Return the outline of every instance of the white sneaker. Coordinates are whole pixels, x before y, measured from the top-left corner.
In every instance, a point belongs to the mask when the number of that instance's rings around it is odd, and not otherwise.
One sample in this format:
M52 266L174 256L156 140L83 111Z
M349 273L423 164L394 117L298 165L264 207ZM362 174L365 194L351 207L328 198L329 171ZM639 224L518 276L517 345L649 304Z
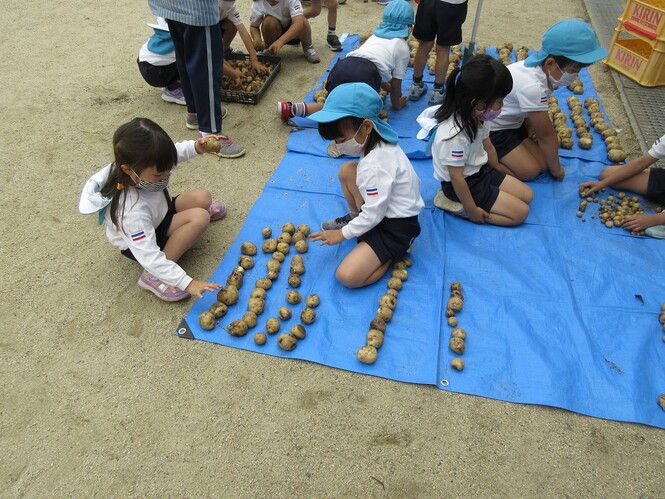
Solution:
M186 101L183 93L182 88L177 88L173 90L169 90L168 88L165 88L161 96L162 99L167 102L174 103L180 105L186 105Z
M311 45L307 47L303 46L303 51L308 62L315 64L320 62L320 57L317 52L313 45Z
M459 217L467 218L467 215L462 204L462 203L454 201L445 196L441 189L439 189L434 199L433 203L436 207L452 214Z

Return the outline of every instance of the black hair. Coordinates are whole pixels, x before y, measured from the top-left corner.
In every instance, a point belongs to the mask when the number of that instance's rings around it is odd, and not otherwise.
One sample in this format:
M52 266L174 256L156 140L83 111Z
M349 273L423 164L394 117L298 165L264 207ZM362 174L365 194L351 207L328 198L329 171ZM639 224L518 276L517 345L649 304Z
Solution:
M318 124L319 135L327 140L334 140L344 136L346 132L351 130L355 132L359 129L361 125L366 118L361 118L353 116L348 116L332 122ZM365 155L369 154L379 143L388 143L377 131L374 127L365 143L364 152Z
M510 72L503 64L485 53L474 56L461 66L454 69L448 77L446 94L443 102L435 114L436 121L441 122L452 116L457 127L466 133L471 141L475 140L478 129L478 121L474 115L474 110L479 103L487 107L493 105L496 100L503 98L512 91L513 81Z
M113 198L109 207L112 222L120 228L126 193L126 187L135 183L130 176L121 170L121 165L128 165L138 176L145 168L154 166L159 173L168 172L177 164L177 151L173 142L166 132L158 125L148 118L135 118L129 122L122 125L115 131L113 138L114 162L107 180L101 191L102 196Z
M553 55L549 54L545 59L541 65L542 66L549 57L553 58L557 64L559 68L563 71L565 67L572 65L576 65L583 68L590 66L590 63L581 63L573 60L567 57L560 55Z

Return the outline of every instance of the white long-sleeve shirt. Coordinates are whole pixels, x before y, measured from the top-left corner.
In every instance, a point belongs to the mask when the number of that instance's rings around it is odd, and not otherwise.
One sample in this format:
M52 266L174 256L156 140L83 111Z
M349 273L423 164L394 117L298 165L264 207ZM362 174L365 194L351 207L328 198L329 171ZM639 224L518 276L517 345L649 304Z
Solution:
M118 220L122 227L116 227L113 223L108 208L103 219L107 226L106 234L110 243L120 250L130 249L139 264L147 271L165 283L183 290L194 280L176 263L168 259L157 243L155 230L164 219L168 211L168 203L163 191L151 192L140 190L131 185L126 185L124 204L119 205L120 214ZM102 197L101 192L111 171L111 165L108 165L88 180L82 193L79 208L82 213L91 214L108 207L112 199ZM190 140L176 143L179 164L199 155L195 149L195 141Z
M341 230L345 239L350 239L364 234L380 223L383 218L405 218L418 215L424 206L424 202L420 194L420 181L409 160L400 147L395 144L380 143L366 156L361 157L357 167L356 184L364 201L360 214Z

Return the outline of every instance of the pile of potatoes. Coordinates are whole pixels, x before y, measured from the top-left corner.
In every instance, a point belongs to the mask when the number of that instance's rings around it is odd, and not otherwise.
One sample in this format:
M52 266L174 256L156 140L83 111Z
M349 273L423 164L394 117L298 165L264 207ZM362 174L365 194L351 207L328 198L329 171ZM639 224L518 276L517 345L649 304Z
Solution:
M359 349L356 354L359 361L365 364L372 364L377 360L378 350L382 345L388 322L392 320L397 304L397 297L399 292L403 286L403 282L407 281L408 277L408 268L414 264L410 257L407 257L394 263L391 276L388 281L388 289L386 293L379 298L379 306L374 318L370 323L368 332L366 338L366 344Z
M217 319L224 317L228 311L228 307L238 303L238 291L243 283L245 268L241 266L236 266L227 278L225 287L221 288L217 294L217 301L213 303L208 311L204 312L199 315L199 323L202 328L206 330L210 330L214 328Z
M464 353L466 346L465 342L467 335L465 329L458 327L458 320L456 316L463 309L464 301L464 297L462 293L462 285L458 282L453 282L450 286L450 295L447 304L447 308L445 314L449 326L453 328L451 332L451 338L449 342L449 346L452 351L459 355ZM464 368L464 361L458 357L454 357L451 362L451 366L461 372Z
M514 47L512 43L506 42L497 47L498 55L498 61L507 66L511 64L512 62L510 58L510 55Z
M570 119L572 120L575 127L575 132L578 137L578 144L583 149L590 149L593 145L594 138L589 126L583 114L583 105L577 96L571 96L567 98L567 103L570 109Z
M622 146L616 130L611 128L607 123L603 114L600 109L600 105L598 99L594 98L588 98L583 102L590 116L589 125L593 127L602 137L606 144L607 156L610 161L617 162L625 161L627 155Z
M548 114L556 132L559 146L566 149L572 149L574 142L572 138L572 129L569 128L567 124L567 116L561 109L559 105L558 100L553 94L548 97Z
M222 81L222 88L228 90L235 90L253 93L255 93L259 91L267 80L274 69L275 65L271 63L263 62L261 63L270 71L265 75L258 74L254 71L250 60L229 60L228 62L235 68L240 70L242 76L240 85L236 85L235 80L227 76L223 76Z
M568 90L569 90L575 94L580 95L584 93L584 88L583 83L579 77L576 77L571 84L567 86Z
M606 199L600 199L596 197L587 196L587 191L580 189L579 194L584 200L580 202L580 210L576 216L582 217L588 203L595 203L599 205L598 212L598 218L600 222L608 228L622 227L628 217L645 213L644 209L641 205L637 196L629 196L624 192L615 193L611 191ZM644 231L631 231L631 235L639 236L644 235Z

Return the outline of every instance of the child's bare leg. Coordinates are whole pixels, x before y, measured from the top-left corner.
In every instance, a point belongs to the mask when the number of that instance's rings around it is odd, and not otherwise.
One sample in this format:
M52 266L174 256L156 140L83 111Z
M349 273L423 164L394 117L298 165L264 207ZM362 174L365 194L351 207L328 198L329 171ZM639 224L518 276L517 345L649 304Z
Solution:
M264 42L268 48L282 35L283 29L279 20L271 16L266 16L261 26L261 31Z
M327 17L328 27L332 28L336 27L337 15L338 0L327 0L326 4L328 11Z
M350 213L354 214L358 214L364 202L356 184L357 166L357 162L353 161L347 161L341 165L338 171L338 175L342 188Z
M530 210L528 204L516 197L501 190L498 197L490 211L492 217L486 220L486 223L499 226L515 226L524 222L528 215Z
M322 8L322 0L311 0L310 5L303 10L304 17L308 19L317 17L320 13Z
M223 43L225 48L230 46L237 33L237 29L233 23L228 19L224 19L222 22L222 27L224 31L223 39Z
M300 33L299 36L302 46L308 46L312 44L312 40L311 27L306 17L304 20L304 24Z
M389 267L391 262L389 261L382 265L376 254L368 244L364 242L360 242L344 259L337 269L336 276L340 283L349 288L357 288L371 284L375 282L383 276Z
M521 181L511 176L506 176L498 188L501 190L516 197L525 203L528 204L533 200L533 193L532 189Z
M431 49L433 47L434 41L420 41L414 57L414 77L422 78L424 73L424 69L427 62L428 56Z
M648 184L650 170L646 169L633 176L618 183L611 185L612 188L617 189L630 191L642 195L646 195ZM616 165L605 168L600 174L599 179L602 180L614 173L619 169L624 167L624 165Z
M534 179L539 175L547 170L547 167L544 158L537 144L528 138L518 146L500 159L501 163L508 169L515 178L524 181L529 181Z
M202 208L207 210L210 206L212 202L212 198L211 193L206 189L201 188L183 193L176 198L175 203L176 212L179 213L188 209L195 208Z
M441 85L445 82L447 71L449 64L449 54L450 46L441 46L437 44L436 49L435 79L435 85Z
M201 207L193 207L175 214L168 232L169 238L163 250L167 258L172 261L178 261L181 256L193 245L206 230L210 222L210 216L207 210Z

